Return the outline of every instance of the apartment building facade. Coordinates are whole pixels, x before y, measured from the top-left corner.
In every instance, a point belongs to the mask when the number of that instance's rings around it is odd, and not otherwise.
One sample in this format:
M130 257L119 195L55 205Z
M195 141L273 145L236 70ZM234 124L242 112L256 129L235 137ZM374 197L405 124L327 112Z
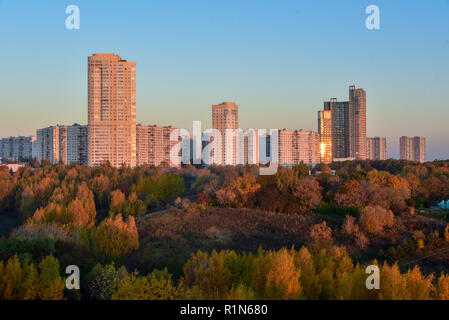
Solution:
M213 156L214 163L226 165L236 165L238 162L237 138L232 133L239 128L238 105L233 102L224 102L216 105L212 105L212 128L218 130L221 135L221 139L216 139L219 137L215 137L212 141L214 149L213 151L219 153Z
M416 161L422 163L426 161L426 138L417 136L413 137L409 137L403 136L400 139L400 160Z
M71 164L76 163L82 165L87 165L88 131L87 126L76 124L70 126L58 125L40 129L37 130L35 146L36 158L40 161L47 160L52 164Z
M386 145L386 139L381 137L375 137L373 138L367 138L367 159L370 160L386 160L387 158Z
M317 164L321 162L320 145L320 136L317 132L297 130L289 131L284 129L279 131L278 136L279 165L289 167L294 166L303 162L306 164Z
M155 166L159 166L163 164L169 166L180 166L181 162L178 156L181 156L181 144L179 139L172 139L175 141L171 141L171 135L177 129L170 126L165 126L161 127L156 125L143 126L139 124L137 127L137 165L140 166L144 165ZM171 152L174 152L175 157L171 158Z
M94 54L88 58L88 165L95 166L107 161L117 168L124 164L134 168L137 164L136 153L136 63L123 60L119 55L111 54Z
M33 144L37 138L34 136L19 136L17 137L11 137L0 139L0 157L15 161L32 159L33 155Z

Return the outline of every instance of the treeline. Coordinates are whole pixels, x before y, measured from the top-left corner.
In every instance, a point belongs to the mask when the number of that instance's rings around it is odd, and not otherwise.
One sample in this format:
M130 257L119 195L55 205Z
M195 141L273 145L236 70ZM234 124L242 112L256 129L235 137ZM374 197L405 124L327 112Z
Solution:
M184 179L178 175L163 173L161 168L142 167L134 170L126 167L118 169L105 165L95 168L83 167L75 165L69 166L57 165L59 166L46 166L38 170L22 167L14 176L0 166L0 215L10 213L16 214L24 223L10 234L10 238L30 239L45 238L53 239L83 247L102 258L108 257L113 258L124 256L137 249L139 245L135 217L163 206L165 202L177 197L184 192Z
M176 283L166 269L154 271L147 275L140 275L136 272L128 272L125 267L113 263L104 265L98 264L86 275L82 278L80 291L72 292L64 288L64 281L60 274L60 266L58 260L52 256L45 257L38 266L25 257L12 256L6 263L0 262L0 299L67 299L126 300L214 299L234 299L238 300L255 299L293 300L298 299L363 299L410 300L449 299L449 276L442 274L437 277L433 275L423 275L418 266L401 273L397 264L391 265L385 263L380 266L380 289L368 290L366 286L367 275L365 271L366 265L355 264L343 247L334 246L317 250L311 248L303 247L299 250L283 248L277 251L265 251L261 249L255 254L238 253L228 250L210 253L200 252L194 254L184 266L184 276ZM371 263L377 265L376 260Z
M198 180L195 186L201 197L206 198L210 205L229 207L256 208L269 211L285 213L311 213L316 210L321 213L358 213L361 208L376 205L392 211L396 214L406 211L411 207L429 207L431 201L440 201L444 199L449 199L449 163L440 161L422 164L395 160L381 161L366 161L338 163L334 163L329 166L321 164L313 168L313 176L309 176L309 169L306 165L301 164L291 169L279 168L275 175L267 176L258 176L258 167L246 167L238 169L230 167L215 167L211 169L212 175ZM334 176L331 169L335 170Z
M414 254L423 255L427 251L446 248L449 241L449 228L446 222L418 216L416 211L430 206L431 202L449 198L449 162L416 163L390 160L384 162L369 161L338 163L317 166L309 176L309 168L302 164L292 168L280 168L273 176L260 176L256 166L234 167L213 167L208 170L192 168L170 169L143 167L133 169L125 167L119 169L106 165L93 168L74 165L43 166L37 169L26 166L13 175L4 167L0 167L0 222L12 216L20 220L19 226L0 239L0 299L319 299L448 299L449 281L445 274L433 275L415 268L402 273L394 262ZM172 259L180 273L165 269L143 274L138 273L143 261L156 261L174 246L165 235L185 241L200 245L202 240L216 238L232 239L232 232L210 227L202 234L192 226L180 237L167 226L156 224L153 229L154 237L138 225L150 217L142 215L171 207L174 213L166 223L178 221L177 215L189 216L200 224L212 207L223 207L223 216L210 218L223 220L231 208L240 208L230 224L248 223L238 214L268 212L264 219L284 223L279 217L298 218L296 223L302 225L291 235L299 244L308 243L299 250L286 249L241 253L248 250L204 252L199 247L187 252L197 252L186 262L188 254L181 260ZM82 275L81 289L78 293L64 289L62 266L78 264ZM375 256L381 262L381 289L368 291L365 287L365 268ZM290 229L265 221L266 233ZM165 247L151 247L155 238L167 243ZM141 250L142 243L148 246L148 250ZM257 223L251 230L259 232ZM290 241L272 248L278 249ZM35 289L33 294L27 287Z

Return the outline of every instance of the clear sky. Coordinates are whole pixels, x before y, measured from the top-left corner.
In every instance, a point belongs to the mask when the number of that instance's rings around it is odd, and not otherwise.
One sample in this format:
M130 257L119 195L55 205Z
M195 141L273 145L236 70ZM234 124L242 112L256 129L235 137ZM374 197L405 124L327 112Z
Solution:
M349 85L354 84L367 90L367 118L368 136L387 136L388 156L399 157L399 135L426 136L428 160L449 158L449 0L391 0L385 1L325 0L140 0L119 1L107 0L0 0L0 136L35 134L35 129L57 124L87 123L87 57L94 53L118 53L124 59L137 62L137 121L143 124L171 125L191 129L192 120L203 120L203 130L211 126L211 105L225 101L236 101L240 107L240 127L245 128L279 128L317 130L317 110L321 109L324 101L332 97L347 101ZM65 8L72 4L80 6L81 30L67 30L65 26ZM372 3L380 8L380 30L368 30L365 26L365 8Z

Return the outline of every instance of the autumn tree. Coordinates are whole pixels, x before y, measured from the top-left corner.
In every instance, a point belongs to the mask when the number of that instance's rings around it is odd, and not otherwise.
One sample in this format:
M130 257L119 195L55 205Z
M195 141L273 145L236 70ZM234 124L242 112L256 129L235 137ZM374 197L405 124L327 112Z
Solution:
M113 263L104 266L97 264L92 270L88 276L89 283L88 286L88 290L90 298L98 300L110 300L118 289L121 282L128 277L128 273L125 267L116 268L115 264Z
M139 245L138 233L134 217L130 216L127 221L124 221L120 213L114 218L110 217L102 221L96 231L96 239L98 250L106 256L111 257L118 257L129 254L133 251L138 249Z
M361 191L361 187L360 182L356 180L351 179L344 182L339 188L334 196L334 200L338 206L345 208L361 207L364 203L364 196Z
M407 290L405 291L409 294L408 299L415 300L426 300L430 299L433 291L433 284L432 286L433 274L427 277L423 275L420 271L419 267L416 264L413 269L409 270L405 276L406 280L406 284Z
M359 222L361 226L367 233L374 234L382 232L384 228L388 227L392 227L394 224L394 216L391 211L381 207L375 206L368 206L362 210L359 217Z
M294 256L284 248L274 254L274 257L269 272L268 270L265 292L265 297L269 299L287 300L292 299L299 299L302 290L300 282L301 271L294 263Z
M436 291L437 291L437 298L440 300L449 300L449 276L445 274L441 274L439 278L438 279Z
M292 254L294 254L295 263L301 271L300 280L302 291L301 295L307 299L313 300L319 298L320 291L320 287L318 283L315 266L312 255L306 247L302 247L299 251L291 250Z
M402 275L397 264L390 266L385 262L383 266L380 269L380 277L381 281L380 286L379 299L384 300L399 300L408 299L409 295L407 291L407 281L406 276Z
M59 262L56 258L52 256L47 256L39 265L39 282L38 287L39 291L38 295L39 299L44 300L60 300L64 298L63 291L65 287L64 281L61 277L59 272L60 268Z
M137 273L132 273L127 275L124 279L120 281L117 288L110 298L113 300L148 300L150 296L150 290L149 283L147 279L143 277L138 277Z
M333 240L332 235L332 229L328 226L327 225L326 221L324 221L320 224L315 224L312 228L309 235L310 239L311 246L316 250L318 250L322 248L327 248L331 245Z
M201 251L192 256L190 260L184 265L184 277L182 281L188 286L193 287L198 290L198 298L221 299L228 295L232 284L232 274L224 267L224 258L225 252L218 253L214 251L210 255Z
M125 208L126 200L126 196L120 190L116 190L111 192L110 197L111 198L110 203L109 216L114 217L118 214L123 214Z
M321 201L321 188L318 182L314 179L310 177L300 177L297 172L282 167L276 174L276 187L282 192L289 194L293 196L298 206L298 213L309 213L319 205Z

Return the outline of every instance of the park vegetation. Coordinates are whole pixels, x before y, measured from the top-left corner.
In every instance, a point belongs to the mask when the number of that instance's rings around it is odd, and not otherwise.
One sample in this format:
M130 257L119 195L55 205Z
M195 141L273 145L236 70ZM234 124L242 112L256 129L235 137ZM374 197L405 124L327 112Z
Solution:
M385 161L356 161L319 165L310 170L304 163L292 168L280 168L275 175L261 176L256 166L233 167L215 166L208 169L200 169L189 166L181 168L141 167L133 169L128 167L114 168L106 164L94 168L74 165L35 164L22 168L13 174L5 167L0 167L0 299L93 299L97 300L242 299L449 299L449 227L446 210L436 208L435 203L449 198L449 161L436 161L423 164L406 161L389 160ZM65 268L69 265L78 265L81 271L81 290L65 289ZM365 268L372 263L380 267L381 290L367 290Z

